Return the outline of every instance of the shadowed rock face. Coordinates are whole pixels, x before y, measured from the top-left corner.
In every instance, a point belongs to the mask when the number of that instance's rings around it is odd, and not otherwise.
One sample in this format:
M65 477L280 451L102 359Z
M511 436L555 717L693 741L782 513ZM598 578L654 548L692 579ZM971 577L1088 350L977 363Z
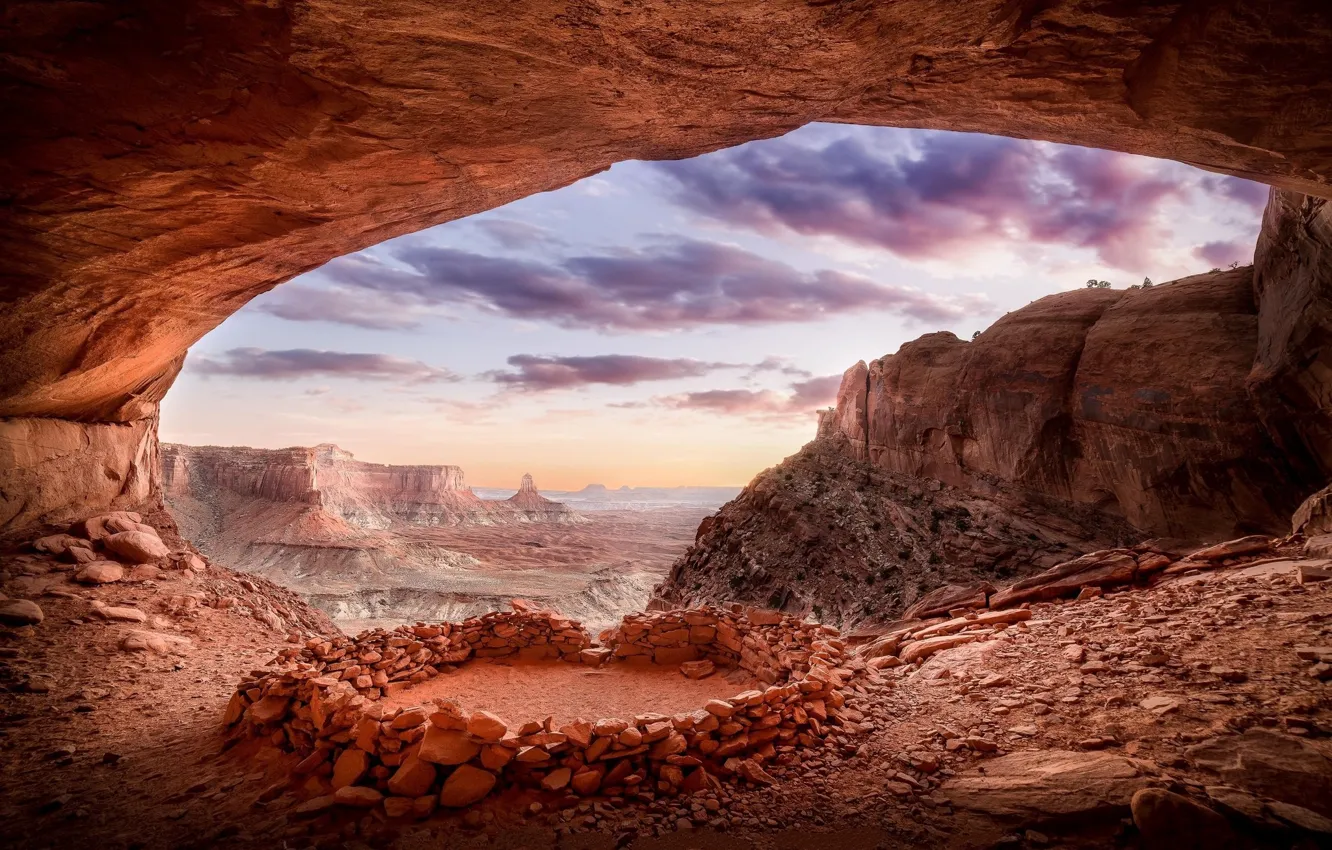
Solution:
M0 155L0 416L149 424L186 348L251 298L336 256L576 180L626 158L678 158L784 132L813 120L966 130L1059 141L1172 158L1324 198L1332 193L1332 158L1324 106L1332 95L1332 8L1320 0L1183 4L1065 0L943 0L818 4L781 0L759 3L602 5L543 2L421 6L390 0L370 6L345 0L140 2L19 5L7 9L0 45L6 79L0 98L8 125ZM28 499L24 475L0 474L9 527L31 526L136 496L137 487L107 485L85 464L63 497ZM1307 401L1303 346L1313 338L1278 305L1264 324L1294 323L1289 345L1272 347L1264 386L1273 395ZM122 476L142 439L129 435L103 466ZM10 422L0 432L6 446L47 425ZM1281 427L1283 446L1314 439L1316 426ZM66 463L48 452L36 464Z

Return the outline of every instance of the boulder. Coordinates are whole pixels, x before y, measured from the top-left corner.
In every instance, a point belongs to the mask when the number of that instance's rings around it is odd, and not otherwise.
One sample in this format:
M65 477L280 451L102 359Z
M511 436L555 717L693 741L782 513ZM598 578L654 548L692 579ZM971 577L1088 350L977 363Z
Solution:
M1135 793L1130 804L1133 821L1141 836L1143 850L1223 850L1239 847L1238 839L1226 818L1209 808L1180 795L1159 788L1146 788Z
M122 651L131 652L152 652L164 655L173 652L182 653L188 650L193 643L187 638L150 631L128 630L122 638L119 645Z
M118 532L105 538L103 544L107 550L134 563L146 564L168 556L171 552L156 534L137 530Z
M1037 575L1020 581L992 595L989 602L991 608L1004 608L1031 601L1048 600L1075 594L1086 586L1105 587L1131 582L1136 574L1138 563L1129 550L1117 549L1098 551L1058 565Z
M1302 535L1308 538L1332 534L1332 484L1317 491L1304 500L1292 515L1291 526L1292 535Z
M1291 735L1255 728L1242 734L1214 738L1191 747L1185 755L1199 768L1217 774L1229 784L1258 795L1309 809L1332 818L1332 761L1314 746Z
M1147 787L1149 781L1136 762L1104 752L1083 752L1052 750L1036 750L1014 753L993 759L960 775L942 786L943 795L953 806L1015 823L1032 823L1053 819L1105 817L1116 818L1128 813L1133 795Z
M2 599L0 603L0 625L15 627L29 626L40 624L44 618L44 612L37 603L24 599Z
M125 575L124 567L118 563L113 561L99 560L84 565L75 572L75 580L83 584L100 585L120 581Z
M965 608L978 609L986 607L988 596L997 590L989 581L978 581L965 584L950 584L936 589L928 593L913 604L901 615L903 620L924 619L946 615L957 609Z
M40 552L44 552L57 556L63 556L72 545L84 548L90 548L90 541L67 534L57 534L36 539L32 544L33 548Z
M923 660L940 651L976 641L983 636L975 633L962 633L935 637L903 644L897 654L903 663L910 663Z
M496 783L496 776L488 771L466 764L460 764L445 780L439 798L440 805L453 808L465 807L481 800L493 789Z
M1224 560L1230 558L1263 553L1273 550L1274 540L1269 535L1252 535L1212 545L1196 551L1186 556L1187 561L1204 562Z
M99 541L123 530L134 527L142 522L142 517L139 513L126 511L116 511L91 517L75 524L71 528L72 533L92 541Z

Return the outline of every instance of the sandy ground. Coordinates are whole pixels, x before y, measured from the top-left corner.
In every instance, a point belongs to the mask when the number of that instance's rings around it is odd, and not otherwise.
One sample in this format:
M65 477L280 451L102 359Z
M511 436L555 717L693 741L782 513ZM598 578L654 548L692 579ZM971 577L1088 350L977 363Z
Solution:
M721 672L700 680L690 680L674 669L616 663L597 668L557 661L522 662L481 659L402 693L385 704L395 707L417 705L441 696L456 700L467 710L489 710L515 725L554 716L556 726L578 719L628 718L647 713L673 714L700 709L709 699L729 697L758 685L755 680L739 675L722 676Z

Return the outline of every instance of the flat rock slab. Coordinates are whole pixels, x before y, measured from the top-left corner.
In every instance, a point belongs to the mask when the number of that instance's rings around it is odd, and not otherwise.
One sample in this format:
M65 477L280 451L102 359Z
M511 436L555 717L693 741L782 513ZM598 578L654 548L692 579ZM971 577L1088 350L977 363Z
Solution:
M1196 745L1187 751L1187 756L1197 767L1217 774L1228 783L1255 794L1299 806L1332 818L1332 759L1310 743L1286 734L1260 729L1251 729L1243 734L1215 738Z
M998 819L1023 823L1121 815L1127 813L1134 793L1149 786L1150 780L1138 762L1108 753L1051 750L1019 752L993 759L945 784L941 790L954 807L987 815Z

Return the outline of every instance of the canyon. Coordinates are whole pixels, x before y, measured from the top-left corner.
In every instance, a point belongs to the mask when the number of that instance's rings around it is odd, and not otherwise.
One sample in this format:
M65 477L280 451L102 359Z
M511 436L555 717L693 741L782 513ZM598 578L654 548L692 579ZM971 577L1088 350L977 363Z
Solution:
M236 447L195 447L168 443L161 446L163 490L166 504L184 536L215 561L268 578L299 593L350 632L372 626L457 619L505 608L515 595L554 607L600 628L643 603L702 516L720 503L716 499L699 506L674 501L646 510L601 509L587 516L541 495L528 474L514 493L500 498L480 498L466 484L460 466L385 465L362 462L332 444L271 450Z
M1319 0L1172 3L994 0L815 3L478 3L439 9L402 2L15 3L0 28L5 113L16 118L0 146L0 749L0 821L15 846L779 847L1318 847L1332 837L1332 668L1329 561L1315 556L1332 466L1332 144L1332 8ZM1012 313L971 343L935 333L849 371L811 446L757 478L715 516L695 505L649 533L622 515L621 538L694 539L647 607L619 627L683 650L677 617L730 617L818 636L819 681L795 680L708 703L721 714L613 718L579 746L537 719L515 731L482 717L377 703L390 684L449 675L450 637L498 655L549 645L568 621L515 604L516 624L444 607L419 612L451 621L370 632L358 644L308 601L225 560L259 557L257 571L326 582L343 599L355 574L467 569L442 534L514 556L513 540L585 551L605 528L522 485L503 508L466 490L457 467L378 467L327 446L236 456L158 445L158 408L193 343L253 297L336 256L593 174L620 160L678 158L780 133L814 120L989 132L1161 156L1272 184L1253 265L1142 290L1066 292ZM523 759L519 783L459 812L444 781L496 782L484 758ZM408 806L396 768L420 754L425 734L454 746ZM575 792L550 777L597 774L601 756L624 759L613 795ZM237 705L262 735L228 733ZM374 600L353 600L341 614L376 614ZM758 647L783 665L792 647ZM506 573L495 594L524 587Z

